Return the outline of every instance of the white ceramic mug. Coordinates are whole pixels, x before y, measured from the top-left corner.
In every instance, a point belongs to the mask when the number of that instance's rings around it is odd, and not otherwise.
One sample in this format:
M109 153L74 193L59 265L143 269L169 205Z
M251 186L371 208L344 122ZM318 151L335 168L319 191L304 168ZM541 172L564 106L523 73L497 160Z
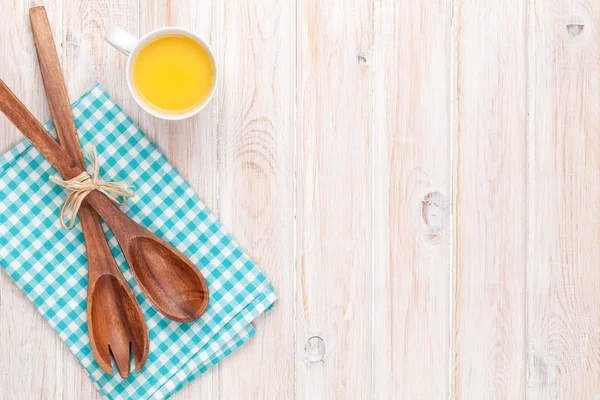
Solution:
M114 47L128 56L126 71L127 84L132 95L140 106L147 112L159 118L170 120L181 120L192 116L198 113L206 106L213 96L216 88L217 76L217 71L214 53L208 44L194 33L186 29L175 27L167 27L154 30L146 34L140 39L117 27L111 27L107 32L105 36L105 40ZM208 53L212 62L215 74L212 87L208 95L203 102L193 109L179 114L167 114L153 108L146 102L141 97L133 84L133 75L132 77L133 64L140 50L144 48L150 41L168 35L180 35L188 37L192 39L202 46Z

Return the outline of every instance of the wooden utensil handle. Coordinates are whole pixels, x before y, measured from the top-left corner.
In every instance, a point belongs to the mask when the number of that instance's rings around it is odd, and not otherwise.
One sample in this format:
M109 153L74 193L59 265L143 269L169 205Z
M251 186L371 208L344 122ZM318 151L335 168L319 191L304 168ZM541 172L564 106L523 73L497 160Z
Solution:
M46 94L51 113L61 145L79 164L83 169L85 166L70 105L67 88L62 73L59 60L46 11L42 5L29 9L31 26Z
M29 9L32 30L46 95L60 144L78 163L80 167L85 168L84 161L79 142L79 138L74 121L68 97L67 87L63 78L57 53L45 7L40 6ZM97 276L106 273L118 274L117 268L104 236L104 232L99 219L89 204L84 201L79 210L79 215L87 246L89 273L89 278L92 283Z
M66 179L70 179L80 174L83 170L49 134L31 113L5 84L1 79L0 82L0 109L7 117L31 142L42 154ZM87 196L86 200L107 222L111 227L126 226L129 230L134 223L104 195L97 191L94 191Z
M0 109L6 116L31 142L42 154L59 172L65 179L71 179L79 175L83 170L72 157L71 158L50 135L39 122L6 85L1 79L0 81Z
M83 170L49 134L31 113L5 84L1 79L0 82L0 109L7 117L31 142L42 154L66 179L70 179L80 174ZM123 218L122 213L106 196L97 191L93 191L86 199L100 215L108 221L114 226L122 219L128 224L134 223L127 218Z

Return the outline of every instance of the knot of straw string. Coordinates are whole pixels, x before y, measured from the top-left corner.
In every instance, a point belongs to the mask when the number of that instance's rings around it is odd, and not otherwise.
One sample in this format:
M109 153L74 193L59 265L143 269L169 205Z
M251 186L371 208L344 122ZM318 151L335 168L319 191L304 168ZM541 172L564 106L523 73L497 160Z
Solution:
M91 164L93 172L91 176L86 170L79 175L69 180L64 180L57 176L50 176L51 181L67 190L68 196L61 208L59 221L62 227L66 229L72 228L74 224L76 216L86 196L94 190L98 190L103 193L116 204L121 205L126 203L127 198L135 196L136 192L132 184L125 182L106 182L99 179L99 163L96 148L89 144L84 147L83 155Z

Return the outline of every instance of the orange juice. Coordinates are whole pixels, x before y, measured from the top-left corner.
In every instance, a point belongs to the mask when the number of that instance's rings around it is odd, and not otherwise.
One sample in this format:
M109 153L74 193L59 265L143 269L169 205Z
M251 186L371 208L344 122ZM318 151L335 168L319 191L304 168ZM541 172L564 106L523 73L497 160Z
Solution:
M214 84L215 74L213 62L207 50L199 43L193 39L182 35L166 35L153 40L140 50L133 63L132 78L136 90L141 98L151 107L161 112L170 114L185 113L199 106L209 95Z

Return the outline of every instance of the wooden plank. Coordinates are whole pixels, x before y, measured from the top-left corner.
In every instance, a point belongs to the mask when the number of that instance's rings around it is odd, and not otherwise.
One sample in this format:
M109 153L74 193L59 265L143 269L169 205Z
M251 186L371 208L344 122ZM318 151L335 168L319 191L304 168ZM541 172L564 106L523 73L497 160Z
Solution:
M372 144L373 122L371 48L372 34L372 1L352 1L322 2L315 0L298 1L297 22L297 90L298 142L297 152L298 214L297 241L297 394L300 399L369 398L373 393L372 370L372 234Z
M451 47L450 26L451 7L447 0L427 2L380 0L375 2L374 68L375 72L375 132L374 137L375 191L374 216L374 323L378 339L374 340L374 398L440 399L448 397L448 378L450 331L450 277L452 265L451 228L452 177L450 168L451 108L450 102L451 78L449 64Z
M455 85L454 132L456 136L455 167L455 236L456 248L455 283L453 393L456 399L485 398L523 398L525 393L525 372L524 368L525 330L526 188L526 121L527 115L526 0L491 1L461 0L456 3L453 18L455 37Z
M169 160L188 181L206 204L213 212L218 213L217 201L218 193L218 122L220 89L218 89L210 104L198 115L187 120L170 122L161 120L140 110L140 123L142 128L167 156ZM218 59L221 36L218 25L221 17L218 1L173 0L167 2L156 0L141 3L141 16L139 37L155 29L166 26L178 26L192 30L209 43L215 51Z
M530 99L529 148L529 236L529 247L527 277L527 327L529 335L527 364L528 372L528 399L597 399L600 385L600 273L598 269L600 226L599 190L600 174L600 46L597 29L600 25L600 2L587 0L563 0L550 3L530 1L529 76Z
M287 399L294 397L294 208L294 38L295 26L293 1L258 1L244 0L224 3L220 70L223 76L220 119L221 134L219 210L222 222L268 277L280 295L274 309L256 321L257 336L220 365L220 399L264 398Z
M8 399L27 398L39 398L43 392L45 398L60 398L63 389L62 354L64 346L58 337L23 293L3 270L0 274L0 367L0 397ZM0 19L3 31L0 41L0 47L4 56L0 68L0 77L41 121L45 121L50 115L45 96L32 37L28 10L30 6L40 5L39 2L26 2L15 1L3 4ZM0 116L0 154L24 138L5 117ZM61 20L63 10L60 0L43 1L47 8L54 35L60 35L62 27Z
M135 34L138 30L139 10L139 0L120 0L116 1L100 0L71 1L64 0L63 34L54 38L61 45L63 57L62 65L70 97L72 102L99 82L115 101L120 104L129 115L136 116L138 107L128 92L125 76L126 57L104 41L104 35L109 26L116 25ZM63 399L100 399L100 396L87 375L66 347L63 356L64 384Z
M219 89L211 102L200 114L187 120L170 122L161 120L140 110L140 124L145 133L154 141L167 156L169 160L188 182L212 211L218 214L218 184L219 180L218 161L218 131ZM220 12L216 1L172 0L167 2L156 0L140 2L140 37L154 29L166 26L177 26L192 30L209 43L217 53L218 59L221 39L218 27ZM218 368L213 368L182 390L178 395L181 399L218 398Z
M70 97L73 101L99 82L115 101L132 117L137 117L139 108L128 91L125 75L126 57L107 43L104 39L105 32L111 25L117 25L137 36L139 28L139 0L87 0L79 1L63 0L65 10L63 20L64 30L60 40L55 38L56 43L60 42L63 53L63 67Z

